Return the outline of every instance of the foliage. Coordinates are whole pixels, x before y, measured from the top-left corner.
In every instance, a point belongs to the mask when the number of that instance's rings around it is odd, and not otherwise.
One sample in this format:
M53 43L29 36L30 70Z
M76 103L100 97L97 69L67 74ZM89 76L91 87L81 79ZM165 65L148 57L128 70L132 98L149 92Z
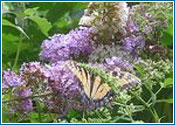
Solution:
M169 2L155 2L157 3L148 2L150 3L146 2L148 3L144 3L140 6L135 7L137 8L133 8L133 12L135 16L133 16L133 19L136 21L140 28L141 32L142 32L145 34L144 36L146 40L152 44L154 43L166 46L172 47L173 45L173 36L172 38L173 32L173 10L172 12L173 7L173 3Z
M127 16L131 19L129 23L123 21L127 28L122 31L126 30L126 34L122 36L121 34L116 33L120 28L115 32L110 28L112 23L111 16L108 20L109 24L101 25L97 21L102 20L104 16L100 10L106 7L105 11L111 7L116 6L122 12L122 6L124 6L127 14L127 7L124 3L123 5L113 3L109 6L95 4L97 7L95 11L86 3L74 2L69 3L63 2L2 2L3 13L2 18L2 68L7 69L9 68L13 70L5 70L3 73L3 78L9 88L3 89L2 102L2 122L5 123L172 123L173 121L173 31L173 13L172 2L157 2L151 3L141 2L130 2L127 4L131 7L130 12ZM43 50L47 53L54 50L53 54L62 49L54 47L59 40L62 48L64 48L65 43L69 43L69 58L78 61L78 65L97 76L101 76L102 80L110 85L115 94L111 102L107 105L94 110L80 109L81 100L77 104L73 97L68 100L56 102L56 98L68 98L75 94L70 92L78 91L75 76L67 72L63 67L64 62L62 62L53 56L54 62L48 59L48 64L41 62L31 62L34 61L39 61L39 55ZM96 42L94 36L93 45L83 46L83 42L85 43L89 41L86 36L81 35L86 28L78 29L78 24L83 12L87 8L92 9L91 16L99 12L100 18L96 15L95 25L97 29L109 30L111 32L109 40L104 34L100 35L98 30L97 36L103 36L105 41ZM109 71L122 71L122 65L125 69L132 68L127 71L135 75L141 80L142 84L128 90L121 91L114 75L105 70L105 63L103 59L113 57L111 62L109 61L107 65L111 68ZM29 111L14 111L18 108L22 108L26 100L34 105L28 104L28 107L23 107ZM90 48L94 49L92 53L86 56L81 56L84 49ZM73 90L64 91L68 84L73 84ZM44 50L52 41L53 43L51 50ZM64 92L59 95L47 92L54 92L54 90ZM41 42L46 39L50 39L45 42L45 47L41 48ZM125 45L126 50L123 50L123 41L125 41ZM49 105L54 109L49 113ZM16 105L21 107L9 108ZM117 38L110 38L115 34ZM124 60L115 62L119 58ZM64 51L60 58L65 56ZM75 55L80 58L75 58L71 55ZM22 87L18 84L24 82ZM111 11L116 14L119 11ZM30 62L25 63L21 66L22 62ZM115 69L111 66L119 67ZM85 34L89 35L87 30ZM97 40L103 40L101 37ZM51 56L45 54L42 56ZM61 38L56 34L60 34ZM123 61L127 59L127 63ZM59 85L63 87L58 88ZM112 56L120 57L117 58ZM133 45L133 40L135 44Z
M21 65L24 60L27 62L34 60L38 60L38 55L40 51L40 48L41 42L49 36L51 36L57 33L65 33L74 28L78 26L78 20L81 16L84 9L87 5L87 3L50 3L52 2L47 3L37 2L39 3L34 2L26 3L19 2L21 3L8 2L10 3L3 2L3 16L2 23L3 27L2 40L3 41L2 46L3 64L3 68L12 68L17 69ZM28 49L31 48L33 49Z

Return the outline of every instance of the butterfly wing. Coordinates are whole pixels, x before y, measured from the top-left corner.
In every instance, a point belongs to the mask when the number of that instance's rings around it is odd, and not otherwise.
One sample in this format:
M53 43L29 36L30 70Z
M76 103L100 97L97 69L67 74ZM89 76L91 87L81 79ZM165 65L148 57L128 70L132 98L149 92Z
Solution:
M107 95L110 90L111 92L111 89L108 84L104 83L103 84L101 79L100 76L98 76L90 75L90 72L76 65L76 63L72 61L71 60L68 64L69 69L76 75L76 77L80 80L82 88L83 88L84 92L89 99L95 101L101 100Z
M79 80L82 88L83 92L89 100L93 101L94 107L96 108L101 106L105 103L109 102L109 101L113 95L113 93L111 89L107 83L103 83L101 77L99 76L95 76L88 71L80 67L73 61L69 61L68 65L67 63L68 68L72 71ZM135 86L141 83L141 80L134 75L128 72L121 71L117 72L111 74L117 78L117 82L121 88L121 90L125 90L130 89Z
M132 74L128 72L121 71L116 73L113 75L117 78L117 82L120 84L121 90L127 90L132 88L140 84L141 84L141 80L139 78Z
M75 63L76 62L70 61L67 63L67 65L69 68L75 75L79 80L82 85L81 85L83 89L86 94L87 97L90 98L90 91L91 85L90 80L91 82L90 77L90 75L88 71L86 71L82 68L78 67Z
M101 79L98 75L96 78L95 76L95 79L93 83L93 88L92 92L91 97L93 100L100 100L104 98L111 89L108 84L104 83L102 83Z

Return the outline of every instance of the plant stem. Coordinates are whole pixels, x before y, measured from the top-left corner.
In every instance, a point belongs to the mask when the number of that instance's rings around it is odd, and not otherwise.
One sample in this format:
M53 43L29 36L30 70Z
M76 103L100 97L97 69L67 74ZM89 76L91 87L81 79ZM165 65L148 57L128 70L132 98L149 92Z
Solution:
M17 64L19 57L21 47L23 39L23 35L24 34L20 33L20 38L17 50L15 59L12 69L14 70ZM21 25L20 26L23 30L25 26L25 22L24 19L18 16L17 17L16 22L17 20L17 25ZM20 13L24 11L26 8L25 3L18 3L21 4L21 7L17 8L20 10L18 10Z
M164 88L162 87L158 88L160 89L154 94L156 95ZM148 105L151 101L152 99L152 96L147 102ZM150 105L151 105L151 104L150 103Z
M20 37L20 39L17 50L15 59L14 64L12 68L14 70L17 64L19 58L20 50L22 43L22 38L23 40L22 34L21 32Z
M9 103L10 102L23 100L31 98L30 99L38 98L42 98L48 96L54 95L55 96L59 94L53 93L46 93L48 94L36 95L30 96L22 98L16 98L4 101L1 102L4 103Z
M130 93L136 97L136 98L142 102L152 115L154 119L155 124L156 123L159 123L159 117L155 109L151 108L149 104L144 101L140 96L138 96L132 92L130 90Z

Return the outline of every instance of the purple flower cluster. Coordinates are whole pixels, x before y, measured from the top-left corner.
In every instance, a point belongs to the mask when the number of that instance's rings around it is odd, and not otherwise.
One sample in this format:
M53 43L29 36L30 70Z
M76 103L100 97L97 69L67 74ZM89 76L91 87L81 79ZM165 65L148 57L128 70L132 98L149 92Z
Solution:
M16 91L16 96L21 98L25 98L31 96L32 94L32 93L31 89L23 88L19 89Z
M42 71L43 73L42 67L40 63L41 62L31 62L29 63L23 63L20 69L20 75L25 79L26 83L26 85L29 85L35 87L32 85L39 83L41 81L43 81L43 75Z
M48 84L52 89L53 92L62 95L62 97L69 98L73 97L77 97L79 95L80 89L79 83L75 75L69 71L69 70L65 65L65 61L60 61L56 63L54 63L50 66L48 66L48 67L44 69L44 75L48 80Z
M42 92L49 93L57 94L59 96L53 96L55 95L45 98L44 98L43 102L45 103L49 110L49 111L63 113L63 114L71 108L74 107L75 109L75 106L73 106L73 101L75 104L75 100L80 98L78 98L80 94L80 88L79 83L77 79L73 73L69 71L69 70L65 65L65 61L59 61L56 63L52 63L54 64L42 66L39 62L35 62L27 63L23 64L20 70L20 74L22 74L26 79L27 82L28 80L28 85L26 85L31 87L29 88L37 89L32 86L38 84L38 81L42 81L44 87L41 88L41 92L43 94ZM32 106L32 99L26 99L22 101L22 103L18 106L21 106L17 109L20 110L29 111L33 109ZM23 91L21 90L17 93L19 97L22 97L26 95L30 95L32 91ZM67 99L69 100L69 103L66 103Z
M27 74L25 75L29 74L32 75L30 74L34 74L38 72L41 72L41 67L40 62L32 62L28 63L23 63L20 69L20 74Z
M22 86L25 82L21 76L14 73L14 72L10 70L6 70L2 72L2 88L7 88L11 87Z
M50 38L50 40L44 40L41 46L42 50L40 54L39 55L42 61L43 60L44 60L52 62L62 61L67 60L72 58L76 58L76 57L89 55L92 51L93 50L92 45L93 33L94 29L91 27L92 28L84 27L82 27L78 28L69 32L69 33L65 35L61 34L55 35Z
M138 55L139 49L143 49L145 46L145 42L144 42L141 34L137 35L137 33L139 30L138 26L133 20L129 20L127 24L127 30L128 34L127 32L128 36L124 38L123 39L122 41L123 45L123 49L128 52L134 57L137 57Z
M21 98L22 99L18 102L13 103L13 110L15 111L19 111L24 113L28 113L28 112L33 110L33 108L32 99L30 98L24 99L27 97L32 96L33 92L32 93L32 89L36 89L35 91L37 91L36 86L34 85L40 82L38 81L43 81L42 76L42 70L41 66L39 62L32 62L28 63L24 63L21 67L20 70L19 75L9 70L5 71L3 71L3 75L2 76L3 82L2 87L4 88L15 87L17 88L13 88L12 97L13 99L13 97L17 98ZM20 86L21 87L16 87L16 86Z
M131 34L135 33L139 31L139 28L137 24L132 20L128 20L126 30L127 28L127 32L129 32Z
M42 66L39 62L35 62L25 63L21 66L20 71L20 75L18 75L13 72L9 70L7 71L3 71L3 88L10 86L12 87L21 85L21 87L15 88L14 87L12 97L19 98L22 100L13 103L13 110L15 111L19 111L24 113L28 113L34 109L31 96L37 94L42 94L53 93L54 95L49 98L44 98L43 103L47 104L46 106L50 109L55 110L59 110L54 112L66 113L65 112L72 108L81 109L81 95L80 93L81 91L77 77L65 66L65 61L59 61L56 63L51 64L53 65L48 65ZM56 94L59 96L54 96ZM68 102L66 101L69 100Z
M113 58L109 58L105 59L105 61L103 65L104 65L104 69L108 71L111 71L116 72L122 70L129 71L133 71L133 66L128 62L119 57L111 57Z
M48 87L51 88L51 92L56 94L59 96L53 96L46 99L45 101L48 107L49 111L54 112L58 112L62 114L65 114L68 110L73 108L79 110L81 110L81 103L82 105L81 98L81 93L79 93L83 90L81 90L79 82L77 78L68 68L65 64L66 64L66 61L59 61L56 63L54 63L50 66L46 66L43 70L43 74L47 80L48 82Z
M138 49L143 49L145 45L145 42L143 42L143 39L141 35L137 36L133 35L130 36L123 39L123 46L124 50L125 50L131 54L131 55L136 56L138 55Z
M22 88L17 90L16 91L16 97L21 98L21 101L15 106L15 110L18 111L22 111L23 113L27 113L33 110L33 106L32 99L30 98L26 98L32 96L33 92L32 93L31 89L26 88Z

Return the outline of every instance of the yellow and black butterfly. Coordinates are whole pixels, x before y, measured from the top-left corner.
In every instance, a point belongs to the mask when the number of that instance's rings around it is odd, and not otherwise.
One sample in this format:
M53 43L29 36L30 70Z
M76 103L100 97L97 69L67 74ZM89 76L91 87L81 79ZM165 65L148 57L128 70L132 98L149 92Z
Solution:
M103 83L103 81L101 77L100 76L96 76L92 73L91 73L83 68L77 65L76 62L72 61L68 61L67 65L68 67L72 72L77 77L80 82L80 86L82 87L83 93L82 93L89 101L93 102L95 108L97 108L109 102L112 98L114 94L114 93L111 88L107 83ZM125 72L122 72L115 74L118 81L116 82L120 84L121 84L121 90L126 89L132 88L134 86L139 83L140 83L140 80L135 76L129 73Z

